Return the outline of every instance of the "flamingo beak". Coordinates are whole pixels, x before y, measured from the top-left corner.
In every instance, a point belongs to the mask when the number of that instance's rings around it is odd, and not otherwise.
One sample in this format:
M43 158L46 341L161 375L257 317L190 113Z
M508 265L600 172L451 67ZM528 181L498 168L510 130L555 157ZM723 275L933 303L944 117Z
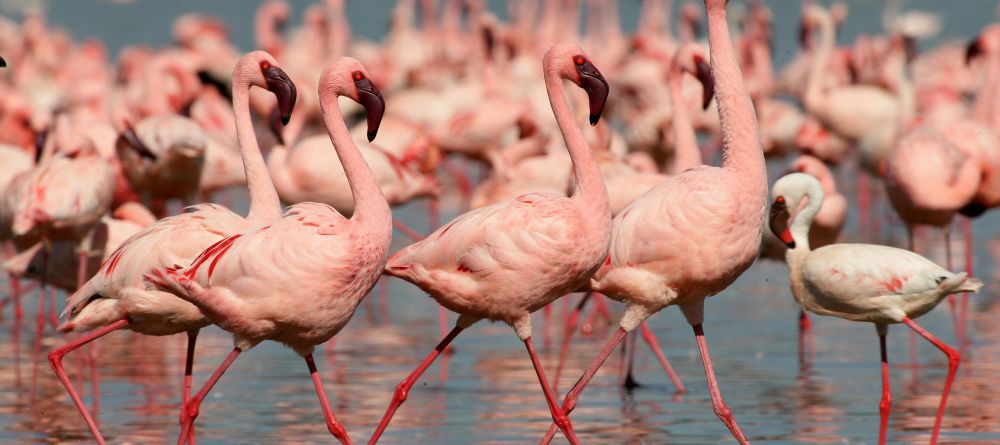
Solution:
M800 48L808 49L810 45L810 26L803 20L800 24L798 32L798 36L799 40Z
M358 92L358 98L357 102L365 108L367 116L367 122L368 128L367 135L369 142L373 141L376 136L383 116L385 111L385 102L380 92L371 81L364 75L354 79L355 86Z
M40 162L44 149L45 144L47 140L49 130L46 128L36 132L35 137L35 163L37 164Z
M297 94L295 85L284 71L281 68L271 65L262 71L267 85L267 89L276 95L281 121L283 125L287 125L290 119L296 100Z
M276 105L269 114L268 119L268 124L269 128L275 136L278 143L284 146L285 142L283 134L283 128L284 123L280 109L280 107Z
M157 161L157 155L149 149L149 148L138 136L132 127L129 125L122 133L121 135L127 145L141 157L153 161Z
M782 242L790 249L794 249L796 245L788 226L789 214L786 202L782 196L778 196L772 204L770 212L769 225L772 232L781 239Z
M1 56L0 59L0 68L5 67L7 67L7 64L5 60Z
M979 36L969 43L966 49L965 60L966 64L970 63L972 59L973 59L983 54L983 48Z
M586 91L588 95L590 112L589 119L591 125L596 125L600 118L609 93L609 85L603 76L591 62L581 57L584 63L575 64L579 77L579 86Z
M696 76L702 85L703 93L703 110L707 110L714 96L714 77L710 66L704 59L696 55L695 60Z

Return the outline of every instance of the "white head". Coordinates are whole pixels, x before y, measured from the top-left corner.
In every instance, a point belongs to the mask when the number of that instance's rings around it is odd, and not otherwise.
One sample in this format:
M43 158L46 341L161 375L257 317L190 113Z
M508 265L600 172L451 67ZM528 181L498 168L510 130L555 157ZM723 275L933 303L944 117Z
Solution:
M814 176L803 173L791 173L779 179L773 186L771 191L772 199L769 221L769 226L773 233L787 245L789 249L794 249L798 246L808 250L808 231L814 217L821 207L824 196L821 184ZM806 207L800 210L804 198L809 198Z

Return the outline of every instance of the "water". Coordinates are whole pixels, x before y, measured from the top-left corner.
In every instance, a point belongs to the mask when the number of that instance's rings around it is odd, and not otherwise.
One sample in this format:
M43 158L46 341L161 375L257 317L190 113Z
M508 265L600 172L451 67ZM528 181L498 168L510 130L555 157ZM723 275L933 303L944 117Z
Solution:
M813 317L817 355L810 371L799 371L796 339L797 309L788 292L787 269L780 263L758 262L727 291L707 301L705 329L723 394L745 432L755 444L877 443L879 380L878 341L872 326L835 319ZM549 422L548 410L522 344L505 325L480 323L457 338L454 355L433 365L415 387L383 438L386 444L486 444L538 442ZM679 397L641 340L635 370L643 386L630 393L619 388L620 355L615 353L587 390L572 418L582 441L589 444L703 444L731 442L728 432L714 415L691 330L677 310L670 308L649 321L689 391ZM389 279L388 313L382 313L373 294L329 350L318 350L317 361L336 414L359 444L373 431L397 385L439 340L436 304L411 285ZM267 342L239 358L206 401L197 425L200 444L286 443L331 443L304 362L291 351ZM155 338L118 332L99 341L100 423L111 443L173 443L180 429L176 426L185 338ZM66 340L47 328L38 354L34 353L36 296L27 297L24 323L15 326L9 305L0 326L0 442L7 444L91 443L85 426L46 364L44 353ZM944 422L941 443L1000 444L1000 413L993 398L1000 392L1000 335L996 252L1000 217L994 212L976 221L976 271L986 283L984 292L972 297L969 331L972 343L963 358ZM165 44L171 20L183 11L197 10L225 17L238 44L248 48L253 5L216 2L139 2L122 6L101 1L48 1L51 21L70 28L77 37L97 36L114 51L126 43ZM945 356L924 341L918 345L920 368L910 368L906 328L894 325L888 341L895 401L888 431L890 443L927 443L946 369ZM949 3L944 39L966 39L993 18L993 1ZM195 385L199 385L232 348L228 334L211 327L199 336ZM602 324L590 335L576 337L560 387L564 391L589 363L612 330ZM565 305L556 302L556 325L546 325L538 313L535 318L535 338L550 378L554 372ZM390 2L354 2L349 6L356 33L377 38ZM776 42L779 58L793 53L796 4L771 1L777 17ZM879 2L853 2L845 38L878 24ZM946 304L918 321L949 344L956 344ZM850 221L845 239L903 243L903 233L898 223L877 237ZM67 369L89 403L92 389L82 350L67 358ZM425 224L422 203L397 210L395 215L421 229ZM922 250L941 260L940 235L928 232ZM944 10L945 2L913 1L915 8ZM626 24L634 23L635 3L622 2ZM31 377L34 363L39 371L33 396ZM884 220L892 219L882 200Z

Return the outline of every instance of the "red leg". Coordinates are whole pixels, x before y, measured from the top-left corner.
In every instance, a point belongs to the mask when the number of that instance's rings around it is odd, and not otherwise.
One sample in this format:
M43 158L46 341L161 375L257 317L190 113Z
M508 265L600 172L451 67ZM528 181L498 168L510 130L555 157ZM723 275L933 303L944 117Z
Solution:
M626 331L622 328L618 328L612 337L606 344L600 353L565 397L561 406L563 413L567 416L575 409L577 401L583 391L597 372L613 351L622 341L626 335ZM549 428L541 443L546 444L551 442L558 427L554 422Z
M553 382L553 389L558 390L561 375L565 362L573 332L574 332L578 322L580 314L586 304L592 296L592 292L586 292L570 315L567 321L560 349L556 372ZM568 301L568 299L563 300Z
M867 173L859 170L857 180L857 186L856 191L859 210L859 223L860 227L859 231L865 231L870 230L870 211L871 204L870 200L871 196L870 191L870 179Z
M891 389L889 371L889 367L887 358L886 337L884 330L879 332L881 362L882 384L882 397L880 403L879 445L884 445L886 441L887 431L887 425L892 403Z
M559 406L555 396L547 381L543 368L538 358L530 337L527 337L524 341L544 394L554 422L563 432L571 444L579 444L579 440L574 433L570 419L566 415L565 411Z
M943 342L909 318L904 318L903 323L910 327L915 332L933 344L947 356L948 360L948 372L937 412L932 434L930 444L935 445L937 442L948 398L960 361L960 353Z
M182 407L180 416L181 430L181 434L179 435L177 445L184 445L193 434L193 425L195 420L199 414L201 404L208 393L214 386L232 363L241 353L240 349L235 347L206 382L196 395L192 398Z
M370 439L368 443L372 445L376 443L383 433L391 420L394 414L406 399L410 390L417 380L426 370L431 364L464 328L457 326L448 333L422 362L397 386L392 400L377 428Z
M189 403L192 386L193 363L195 348L197 337L200 331L198 328L187 332L188 339L187 344L184 368L184 373L182 385L182 401L181 405L182 409ZM192 428L188 438L191 445L196 445L195 433Z
M87 425L95 439L98 443L103 445L105 441L98 428L97 424L91 416L77 391L73 387L63 367L62 361L64 356L68 353L111 332L119 329L125 326L130 322L126 319L122 319L78 338L52 351L48 357L50 365L57 377L66 389L77 408L83 417Z
M336 419L327 397L311 353L305 357L305 359L321 405L329 432L344 445L351 445L352 443L345 429Z
M687 391L665 355L659 345L656 336L644 321L640 326L643 337L654 353L668 377L675 387L677 393L683 393Z
M438 311L439 330L439 334L443 336L447 336L449 332L448 325L449 327L448 312L443 306L439 306ZM453 354L454 348L450 345L446 347L444 354Z
M626 374L624 379L622 382L622 386L630 390L642 385L634 378L633 373L634 364L637 341L636 342L637 331L633 331L629 333L629 337L626 344Z
M799 352L800 370L809 370L812 355L812 333L811 322L808 315L804 310L800 310L799 325Z
M421 234L417 231L406 224L402 222L397 219L393 219L392 223L395 229L396 229L415 242L422 240L425 236Z
M693 327L705 370L709 388L711 395L714 409L716 414L729 429L738 442L745 445L749 443L736 422L730 410L723 400L711 361L707 343L704 337L703 328L701 324L693 325Z
M606 303L600 294L596 294L593 298L595 307L594 311L589 316L581 327L581 331L585 334L589 335L592 331L596 323L598 316L603 316L605 320L610 322L611 318Z

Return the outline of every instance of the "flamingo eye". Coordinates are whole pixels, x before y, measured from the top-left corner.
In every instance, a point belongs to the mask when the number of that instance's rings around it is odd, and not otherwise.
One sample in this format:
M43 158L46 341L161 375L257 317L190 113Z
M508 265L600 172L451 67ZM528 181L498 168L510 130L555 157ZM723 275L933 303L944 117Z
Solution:
M785 198L784 200L783 196L778 196L775 200L775 202L783 204L785 203Z
M353 71L352 76L353 80L357 81L365 79L365 74L360 71Z
M262 70L267 70L272 67L271 66L271 65L267 60L260 62L260 66Z
M577 55L573 57L574 64L580 66L585 64L586 62L586 58L580 55Z

